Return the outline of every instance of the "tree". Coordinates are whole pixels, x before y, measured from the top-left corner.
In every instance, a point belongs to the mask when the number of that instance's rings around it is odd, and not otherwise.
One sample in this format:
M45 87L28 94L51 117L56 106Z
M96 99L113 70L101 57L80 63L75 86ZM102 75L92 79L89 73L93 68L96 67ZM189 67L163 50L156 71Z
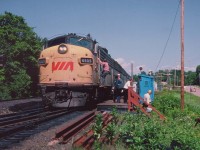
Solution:
M191 71L189 71L185 73L186 77L185 75L185 85L195 85L196 83L196 73Z
M158 70L160 71L155 73L155 77L157 80L155 81L159 82L161 81L161 77L162 77L162 81L166 81L165 82L167 81L167 76L165 75L169 73L171 74L170 79L171 79L171 83L174 85L178 85L182 84L180 82L181 70L171 70L170 72L167 70ZM185 85L195 85L196 83L196 73L191 71L187 71L189 72L184 72L185 76ZM175 75L177 76L174 76ZM177 83L174 83L175 82Z
M200 85L200 66L199 64L196 68L196 84L199 85Z
M32 95L36 94L37 89L38 77L38 68L37 61L42 45L42 40L33 32L33 28L29 27L25 21L23 17L14 15L14 14L5 11L5 15L0 15L0 56L2 53L5 57L6 61L4 66L0 68L0 99L18 98Z
M139 82L139 80L138 75L133 75L134 82Z

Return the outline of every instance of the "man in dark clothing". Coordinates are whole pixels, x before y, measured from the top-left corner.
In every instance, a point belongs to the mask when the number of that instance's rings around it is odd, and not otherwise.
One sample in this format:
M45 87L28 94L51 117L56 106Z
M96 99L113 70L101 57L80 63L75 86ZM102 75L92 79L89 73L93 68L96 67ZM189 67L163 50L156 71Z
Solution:
M115 94L114 99L115 101L116 99L117 103L120 103L121 96L121 92L123 88L123 82L121 78L120 79L120 74L118 74L114 82L114 87L115 91L114 94L115 92L114 96Z

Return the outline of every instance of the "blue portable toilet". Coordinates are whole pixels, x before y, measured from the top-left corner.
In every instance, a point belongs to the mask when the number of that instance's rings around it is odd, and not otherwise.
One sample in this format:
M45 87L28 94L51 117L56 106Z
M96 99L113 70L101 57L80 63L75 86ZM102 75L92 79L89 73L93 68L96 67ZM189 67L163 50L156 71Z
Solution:
M151 90L152 91L151 98L152 102L154 99L154 77L147 75L141 74L137 77L139 77L139 82L138 86L139 84L139 90L138 88L139 95L143 98L144 98L144 94L145 94L149 91L147 90Z

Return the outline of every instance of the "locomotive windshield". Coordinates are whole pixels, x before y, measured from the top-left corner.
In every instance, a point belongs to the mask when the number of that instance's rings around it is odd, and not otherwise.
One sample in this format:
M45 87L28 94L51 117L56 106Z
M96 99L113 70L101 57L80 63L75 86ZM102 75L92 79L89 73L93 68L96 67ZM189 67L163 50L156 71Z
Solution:
M65 37L58 37L60 38L56 38L48 41L47 47L49 47L61 44L61 43L65 43Z
M93 42L85 39L84 38L80 38L72 37L69 39L69 42L70 44L79 46L87 48L91 50L93 50Z
M62 43L70 44L79 46L84 47L91 50L92 52L94 47L93 43L94 44L92 40L88 38L77 36L70 34L68 35L66 37L66 35L58 37L55 38L50 40L45 44L45 48L50 47L61 44Z

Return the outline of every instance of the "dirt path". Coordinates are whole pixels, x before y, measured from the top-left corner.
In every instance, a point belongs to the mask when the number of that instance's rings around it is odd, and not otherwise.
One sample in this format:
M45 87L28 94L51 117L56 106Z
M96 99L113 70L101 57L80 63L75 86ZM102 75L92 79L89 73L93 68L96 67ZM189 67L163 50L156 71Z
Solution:
M184 88L186 92L188 92L200 97L200 87L194 86L185 86Z

